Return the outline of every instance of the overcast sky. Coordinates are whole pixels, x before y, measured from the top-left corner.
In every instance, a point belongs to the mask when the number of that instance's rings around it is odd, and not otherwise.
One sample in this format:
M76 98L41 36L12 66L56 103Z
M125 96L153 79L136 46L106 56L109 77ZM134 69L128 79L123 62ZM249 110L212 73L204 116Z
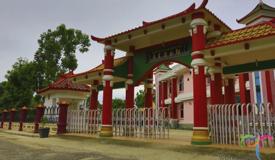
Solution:
M17 58L24 57L32 60L34 53L38 47L37 42L40 34L48 29L53 29L60 24L63 23L68 27L76 28L81 30L85 33L90 35L92 34L100 37L104 37L116 33L141 25L143 21L153 21L179 12L184 10L195 1L198 7L203 0L114 0L0 0L0 63L0 81L5 80L5 75ZM243 26L234 21L244 16L255 7L259 0L209 0L207 7L234 30ZM89 69L99 64L103 57L103 46L92 41L91 47L88 53L77 55L79 65L76 72L81 72ZM275 7L275 0L265 0L266 3ZM121 56L121 53L115 56L117 57Z

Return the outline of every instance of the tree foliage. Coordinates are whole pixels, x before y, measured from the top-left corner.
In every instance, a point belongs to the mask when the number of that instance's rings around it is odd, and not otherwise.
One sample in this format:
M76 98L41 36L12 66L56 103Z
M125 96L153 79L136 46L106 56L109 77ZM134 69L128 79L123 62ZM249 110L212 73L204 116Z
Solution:
M19 58L17 62L13 65L11 70L8 71L5 77L6 77L7 81L1 83L0 92L0 106L3 106L4 108L17 107L21 107L25 105L28 106L32 103L33 96L35 89L36 80L35 75L35 67L34 63L22 58Z
M125 101L123 99L115 98L114 100L113 98L112 105L113 109L125 108Z
M144 102L145 94L143 90L139 90L136 95L135 102L136 106L139 108L145 107L144 106Z
M50 29L46 32L41 34L40 38L38 41L39 47L34 56L34 61L38 70L37 77L39 78L41 87L44 87L56 79L59 75L69 71L72 71L76 69L78 65L75 53L78 52L83 53L88 51L90 44L88 35L84 34L79 30L74 29L70 28L69 29L63 24L56 28L56 30L50 30Z
M34 94L37 89L47 87L51 83L57 79L59 75L69 71L74 71L77 67L76 51L77 52L83 53L88 51L90 44L88 35L84 34L79 30L68 28L63 24L54 30L50 30L50 29L46 32L42 33L38 42L39 47L34 56L34 61L29 61L20 57L17 62L12 66L12 69L7 72L6 77L7 81L1 82L0 85L0 104L1 108L7 108L16 107L29 106L36 102L40 100L39 96Z

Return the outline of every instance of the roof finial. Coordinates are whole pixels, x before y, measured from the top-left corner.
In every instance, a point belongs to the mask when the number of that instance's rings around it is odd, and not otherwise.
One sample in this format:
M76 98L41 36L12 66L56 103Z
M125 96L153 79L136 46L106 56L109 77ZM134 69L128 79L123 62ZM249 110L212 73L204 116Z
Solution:
M263 4L264 3L263 0L259 0L259 4Z

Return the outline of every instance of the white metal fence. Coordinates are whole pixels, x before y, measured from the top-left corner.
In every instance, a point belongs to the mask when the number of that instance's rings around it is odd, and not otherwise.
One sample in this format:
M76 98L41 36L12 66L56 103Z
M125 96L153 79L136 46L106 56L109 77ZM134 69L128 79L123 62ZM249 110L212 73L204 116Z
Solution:
M150 138L169 138L169 121L170 113L169 108L160 108L156 109L150 108L146 108L138 109L134 108L132 109L117 109L113 111L113 134L116 136L127 136L131 137Z
M275 117L274 108L272 113L272 104L222 104L220 105L208 105L208 117L210 133L211 139L213 143L220 144L240 144L241 138L242 136L247 135L259 136L268 135L273 136L273 140L268 140L268 145L273 146L275 138Z
M112 113L113 133L114 136L124 136L146 138L169 138L169 126L170 112L168 108L161 108L157 109L149 108L138 109L137 107L132 109L114 109ZM67 117L67 133L88 134L98 134L100 130L101 124L101 118L102 114L101 110L69 110Z
M50 123L56 123L58 122L59 114L59 107L55 105L54 106L46 107L44 110L44 114L43 116L47 118L49 124Z
M89 134L97 134L99 131L101 124L101 110L68 110L67 117L67 127L66 129L67 133Z

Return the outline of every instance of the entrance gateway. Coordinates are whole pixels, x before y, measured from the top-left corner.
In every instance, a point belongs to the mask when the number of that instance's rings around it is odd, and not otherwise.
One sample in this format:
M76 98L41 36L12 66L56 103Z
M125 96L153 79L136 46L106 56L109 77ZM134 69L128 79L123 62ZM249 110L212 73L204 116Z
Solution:
M156 21L150 22L145 22L139 27L104 38L99 38L91 35L91 39L106 46L104 48L105 55L102 64L86 72L74 75L71 79L76 83L89 84L93 87L91 89L90 110L97 110L98 90L103 90L103 105L100 120L102 124L100 132L100 136L113 136L113 130L114 124L112 108L112 90L118 88L126 88L126 109L130 109L134 108L134 87L144 83L145 89L145 108L152 108L153 102L153 69L161 64L169 62L178 62L188 67L192 67L193 72L194 124L192 140L192 144L210 144L207 114L206 81L206 74L211 74L211 104L221 104L222 88L222 74L231 82L235 74L239 74L240 77L246 77L245 72L275 68L275 47L274 43L275 39L275 31L274 20L247 29L234 31L224 23L210 11L206 7L208 0L203 0L202 4L198 7L194 4L184 11ZM126 52L126 56L118 59L114 59L115 53L115 49ZM241 99L246 98L245 85L246 80L243 80L240 93ZM228 89L227 95L231 101L226 103L234 103L234 98L235 94L231 93L232 89ZM170 109L172 118L176 109L173 105ZM234 87L231 85L226 88ZM244 100L243 103L248 103Z

